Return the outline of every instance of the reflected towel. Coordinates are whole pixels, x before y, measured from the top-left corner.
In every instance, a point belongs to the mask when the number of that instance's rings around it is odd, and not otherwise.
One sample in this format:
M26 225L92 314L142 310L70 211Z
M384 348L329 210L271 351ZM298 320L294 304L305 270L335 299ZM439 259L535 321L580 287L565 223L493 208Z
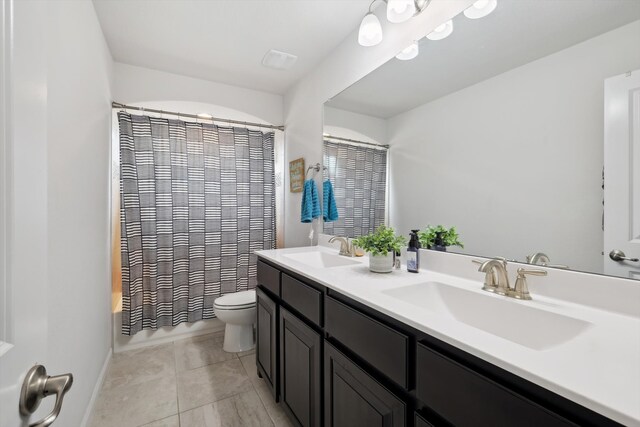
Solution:
M313 221L313 219L317 218L321 215L317 185L313 179L305 180L303 192L301 210L301 223L309 223Z
M323 218L324 222L332 222L338 220L339 217L336 202L334 195L333 188L331 183L328 179L323 182Z

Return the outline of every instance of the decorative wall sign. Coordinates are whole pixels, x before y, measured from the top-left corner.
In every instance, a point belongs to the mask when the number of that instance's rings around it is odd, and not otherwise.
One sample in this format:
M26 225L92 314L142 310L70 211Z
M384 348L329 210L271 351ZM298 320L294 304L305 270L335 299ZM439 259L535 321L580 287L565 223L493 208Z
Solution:
M304 184L305 174L305 165L304 158L300 158L289 162L290 180L290 192L295 193L302 192Z

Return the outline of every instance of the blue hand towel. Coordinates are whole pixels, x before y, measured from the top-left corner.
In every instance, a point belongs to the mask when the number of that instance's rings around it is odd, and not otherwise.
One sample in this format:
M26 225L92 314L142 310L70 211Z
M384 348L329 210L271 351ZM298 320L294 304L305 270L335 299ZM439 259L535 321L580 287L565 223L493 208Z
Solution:
M313 179L305 180L303 192L301 210L301 223L311 223L314 218L318 218L321 214L319 202L317 185Z
M326 222L332 222L338 220L339 217L337 207L331 182L328 179L323 182L323 220Z

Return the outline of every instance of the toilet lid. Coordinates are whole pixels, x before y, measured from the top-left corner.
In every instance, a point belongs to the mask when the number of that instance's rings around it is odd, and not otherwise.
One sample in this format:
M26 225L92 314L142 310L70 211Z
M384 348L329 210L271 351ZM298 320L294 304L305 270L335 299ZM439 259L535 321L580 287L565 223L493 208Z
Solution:
M243 291L232 293L227 294L218 298L214 300L214 306L223 307L237 307L250 306L255 305L256 301L256 294L255 290L249 290L247 291Z

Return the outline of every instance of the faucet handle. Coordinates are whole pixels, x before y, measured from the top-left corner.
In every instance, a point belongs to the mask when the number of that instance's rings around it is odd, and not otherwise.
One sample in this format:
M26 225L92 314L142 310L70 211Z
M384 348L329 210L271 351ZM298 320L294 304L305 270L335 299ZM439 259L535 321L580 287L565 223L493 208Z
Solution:
M546 276L548 274L546 270L532 269L518 268L516 281L513 289L510 294L513 298L524 300L532 300L531 296L528 290L528 287L526 279L526 275Z
M545 267L563 269L569 269L571 268L567 265L558 264L554 264L542 263L541 266Z
M527 275L545 276L549 273L547 271L538 269L532 269L518 268L517 273L522 276Z

